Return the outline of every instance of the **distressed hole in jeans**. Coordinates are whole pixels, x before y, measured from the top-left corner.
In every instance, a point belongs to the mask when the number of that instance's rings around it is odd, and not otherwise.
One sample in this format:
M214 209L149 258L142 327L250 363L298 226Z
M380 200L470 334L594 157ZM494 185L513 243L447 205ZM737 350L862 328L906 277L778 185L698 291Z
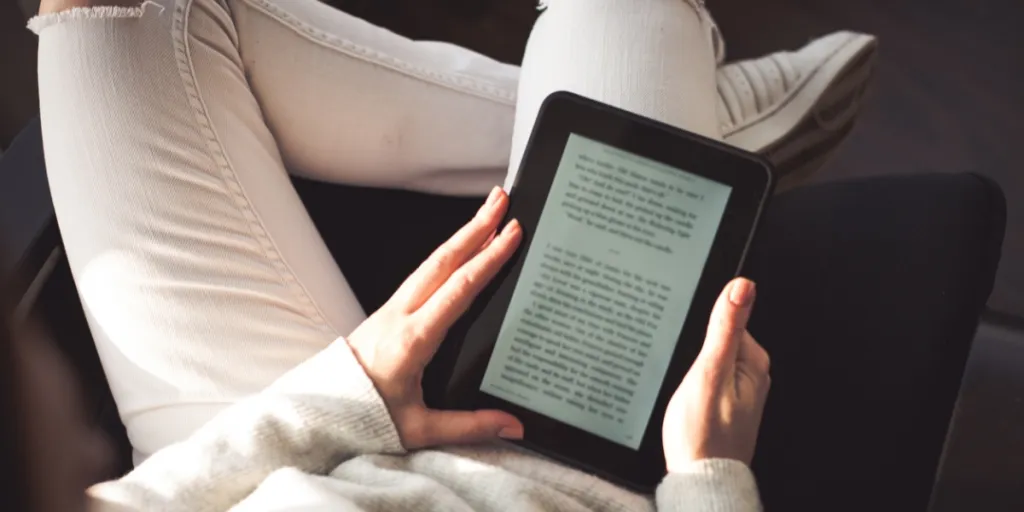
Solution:
M679 0L689 3L693 7L699 11L703 15L705 15L706 7L706 0ZM538 7L537 9L542 11L546 9L550 4L557 0L538 0ZM636 0L629 0L632 1L638 1Z
M44 29L52 25L76 20L119 19L137 19L142 17L147 11L152 10L158 13L163 13L165 7L152 0L141 1L137 0L120 1L116 0L86 0L64 1L52 0L41 3L40 14L30 19L27 26L32 31L38 35Z
M42 15L63 12L74 8L113 7L139 7L143 2L143 0L40 0L38 3L39 7L38 14Z

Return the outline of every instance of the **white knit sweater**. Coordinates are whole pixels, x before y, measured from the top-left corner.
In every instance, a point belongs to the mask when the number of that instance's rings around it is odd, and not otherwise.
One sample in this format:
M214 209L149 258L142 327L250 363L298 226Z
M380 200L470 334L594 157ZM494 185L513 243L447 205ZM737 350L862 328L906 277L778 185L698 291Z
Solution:
M743 463L726 460L708 460L695 463L684 472L667 475L654 497L634 494L602 480L510 446L439 449L408 453L403 449L384 402L343 339L281 378L266 390L227 409L185 441L163 449L121 480L100 484L90 490L95 510L211 511L216 510L446 511L551 510L565 511L644 510L732 512L761 509L753 475Z

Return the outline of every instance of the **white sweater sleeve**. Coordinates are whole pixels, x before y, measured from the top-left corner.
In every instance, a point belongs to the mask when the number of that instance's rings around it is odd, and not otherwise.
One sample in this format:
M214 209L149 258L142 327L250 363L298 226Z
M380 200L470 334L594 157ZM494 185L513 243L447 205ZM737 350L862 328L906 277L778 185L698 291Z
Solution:
M308 474L326 474L348 459L367 453L404 453L399 437L385 404L344 340L339 341L283 376L265 390L226 409L188 439L160 451L123 478L95 486L89 491L93 512L157 510L198 512L226 510L241 502L278 470L290 467ZM761 510L753 473L741 462L717 459L696 462L684 471L668 475L658 488L656 498L658 510L685 512L748 512Z
M275 470L288 467L314 474L325 474L345 460L365 453L400 453L404 451L386 406L345 341L340 339L319 354L287 373L265 390L228 408L184 441L161 450L120 480L98 485L89 490L95 511L120 510L206 511L224 510L241 501Z
M707 459L692 463L682 472L670 473L662 482L656 492L657 510L667 512L753 512L762 510L756 483L753 474L747 465L739 461L724 459Z

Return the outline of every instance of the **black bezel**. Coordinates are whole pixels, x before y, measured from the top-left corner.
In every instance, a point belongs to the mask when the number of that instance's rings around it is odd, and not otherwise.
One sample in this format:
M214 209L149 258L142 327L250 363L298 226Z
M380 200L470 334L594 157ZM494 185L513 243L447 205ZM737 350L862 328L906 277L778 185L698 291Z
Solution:
M566 92L557 92L548 97L542 106L511 193L507 219L518 218L525 236L519 251L451 331L429 370L428 381L449 383L442 389L428 389L428 402L439 407L463 409L496 408L515 414L525 425L526 438L519 444L643 492L652 490L666 473L660 433L665 406L701 347L712 304L725 284L738 274L761 213L772 188L771 166L763 159L712 140ZM639 450L631 449L479 391L483 376L545 201L570 132L730 185L733 189L664 380Z

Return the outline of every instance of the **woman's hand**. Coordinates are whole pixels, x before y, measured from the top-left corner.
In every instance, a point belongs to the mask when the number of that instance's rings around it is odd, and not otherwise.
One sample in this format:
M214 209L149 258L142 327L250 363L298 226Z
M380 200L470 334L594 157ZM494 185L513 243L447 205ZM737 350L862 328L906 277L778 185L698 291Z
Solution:
M754 283L740 277L729 283L719 297L711 316L705 341L702 350L669 403L663 425L663 442L668 472L683 471L687 464L701 459L722 458L738 460L749 465L752 460L762 415L770 384L768 354L745 329L753 306L755 291Z
M446 332L511 256L521 242L521 228L514 219L498 234L496 230L506 211L508 199L504 191L496 187L473 219L433 253L400 287L387 303L360 325L346 340L386 403L404 447L410 450L438 445L482 442L499 438L523 438L523 425L510 414L493 410L469 412L428 410L423 401L422 380L425 367L434 355Z

